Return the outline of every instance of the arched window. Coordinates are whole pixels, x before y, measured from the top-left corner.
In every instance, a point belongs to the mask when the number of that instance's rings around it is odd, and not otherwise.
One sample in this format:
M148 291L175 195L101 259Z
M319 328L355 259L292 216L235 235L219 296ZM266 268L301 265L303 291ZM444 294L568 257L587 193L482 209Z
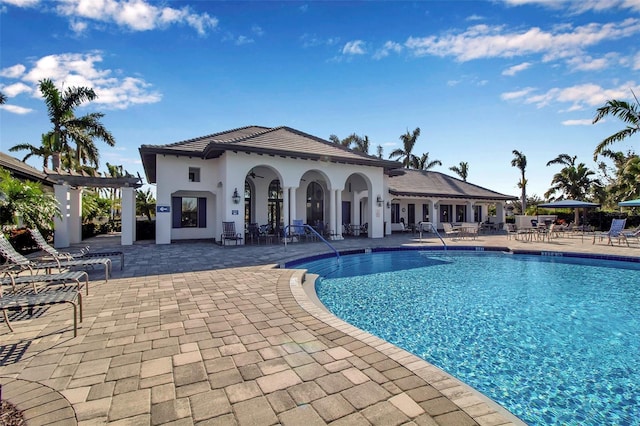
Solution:
M252 191L250 183L245 179L244 197L245 203L245 207L244 218L246 224L252 223L252 208L251 210L252 202Z
M324 192L322 186L316 182L312 182L307 186L306 209L306 220L308 224L314 225L318 223L324 223Z

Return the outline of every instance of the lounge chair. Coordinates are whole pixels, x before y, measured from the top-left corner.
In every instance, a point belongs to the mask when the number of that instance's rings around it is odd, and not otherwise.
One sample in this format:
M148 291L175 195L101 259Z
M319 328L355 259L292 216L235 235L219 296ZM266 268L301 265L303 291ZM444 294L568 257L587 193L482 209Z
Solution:
M29 271L32 276L35 270L44 270L50 273L52 269L56 269L61 273L63 269L72 268L79 268L83 269L92 268L98 266L103 266L105 270L105 282L108 282L108 278L111 272L111 259L105 258L71 259L72 260L56 259L52 261L32 261L16 251L6 238L4 234L0 233L0 254L9 262L13 265L13 269L16 270L16 274L20 273L24 271Z
M593 244L595 244L596 237L599 237L601 240L606 237L608 238L607 244L613 245L612 238L618 238L619 245L621 239L624 239L628 247L629 245L628 241L623 232L626 224L626 218L624 219L613 219L611 225L610 230L606 232L602 232L594 235Z
M627 241L627 245L630 238L635 238L637 242L639 242L640 244L640 226L639 226L632 230L623 230L623 232L622 233Z
M76 253L60 252L56 249L47 243L45 239L37 228L31 228L29 231L32 238L40 250L44 251L53 260L57 259L66 260L97 258L105 258L118 257L120 261L120 269L122 270L124 266L124 253L121 251L89 252L89 246L86 246Z
M89 293L89 284L88 273L85 271L70 271L54 274L16 275L10 267L3 270L3 275L0 279L0 285L11 286L14 291L20 286L28 285L32 287L34 292L38 292L42 288L48 286L56 286L70 284L75 284L79 291L85 286L87 296ZM82 284L81 280L85 281Z
M451 223L446 223L446 222L442 224L445 235L455 240L458 238L460 232L459 229L454 229Z
M73 309L74 333L74 337L77 337L78 319L78 307L79 309L79 322L82 322L82 292L72 286L53 287L49 287L36 292L28 288L23 288L18 291L12 292L4 292L0 284L0 310L2 311L5 322L10 330L14 331L9 319L8 310L16 310L28 308L31 314L34 307L68 303L72 305Z
M235 222L222 222L223 227L223 231L221 235L221 243L224 247L226 245L226 241L235 241L236 245L243 240L242 235L236 231L235 226Z

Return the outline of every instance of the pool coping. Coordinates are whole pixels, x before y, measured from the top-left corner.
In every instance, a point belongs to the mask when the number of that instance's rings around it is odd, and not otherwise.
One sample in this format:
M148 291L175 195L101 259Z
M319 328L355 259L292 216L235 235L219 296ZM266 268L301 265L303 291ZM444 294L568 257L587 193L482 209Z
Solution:
M289 282L291 293L300 307L319 320L378 350L402 365L448 397L451 401L480 424L486 424L490 415L492 424L511 423L518 425L526 425L525 422L500 404L478 390L436 366L409 352L346 322L334 315L324 306L315 293L315 281L319 275L307 273L305 269L299 269L303 273L292 275ZM640 257L544 250L512 249L505 247L466 246L444 247L383 247L348 250L337 252L339 256L357 254L365 254L395 251L446 251L503 252L520 255L534 255L550 257L585 258L640 263ZM281 268L291 269L298 265L315 260L335 257L336 253L325 253L292 260L280 265ZM474 414L477 410L479 403L484 404L489 412L485 411L479 416Z

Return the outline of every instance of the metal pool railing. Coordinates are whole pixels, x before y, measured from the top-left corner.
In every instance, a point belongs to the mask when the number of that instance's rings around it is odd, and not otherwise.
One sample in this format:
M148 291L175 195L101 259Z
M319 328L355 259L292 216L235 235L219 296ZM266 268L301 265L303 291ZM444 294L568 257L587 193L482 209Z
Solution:
M420 222L418 225L419 227L420 243L422 243L423 233L424 230L429 231L435 233L435 235L439 238L442 243L445 250L446 250L447 246L440 234L433 224L434 223L428 222Z
M284 233L284 243L285 251L287 246L288 232L292 228L296 229L301 228L305 230L308 230L317 237L329 247L335 254L338 260L340 260L340 256L338 252L334 246L329 243L326 239L311 226L307 224L301 225L289 225L285 226L283 233Z

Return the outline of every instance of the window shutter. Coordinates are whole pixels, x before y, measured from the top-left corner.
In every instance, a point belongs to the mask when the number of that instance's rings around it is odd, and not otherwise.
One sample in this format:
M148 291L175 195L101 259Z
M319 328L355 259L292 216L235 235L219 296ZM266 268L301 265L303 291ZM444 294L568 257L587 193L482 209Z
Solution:
M172 197L172 228L181 228L182 206L182 197Z
M201 198L198 198L198 211L197 215L198 219L198 227L201 228L206 228L207 224L206 223L206 203L207 199L203 197L199 197Z

